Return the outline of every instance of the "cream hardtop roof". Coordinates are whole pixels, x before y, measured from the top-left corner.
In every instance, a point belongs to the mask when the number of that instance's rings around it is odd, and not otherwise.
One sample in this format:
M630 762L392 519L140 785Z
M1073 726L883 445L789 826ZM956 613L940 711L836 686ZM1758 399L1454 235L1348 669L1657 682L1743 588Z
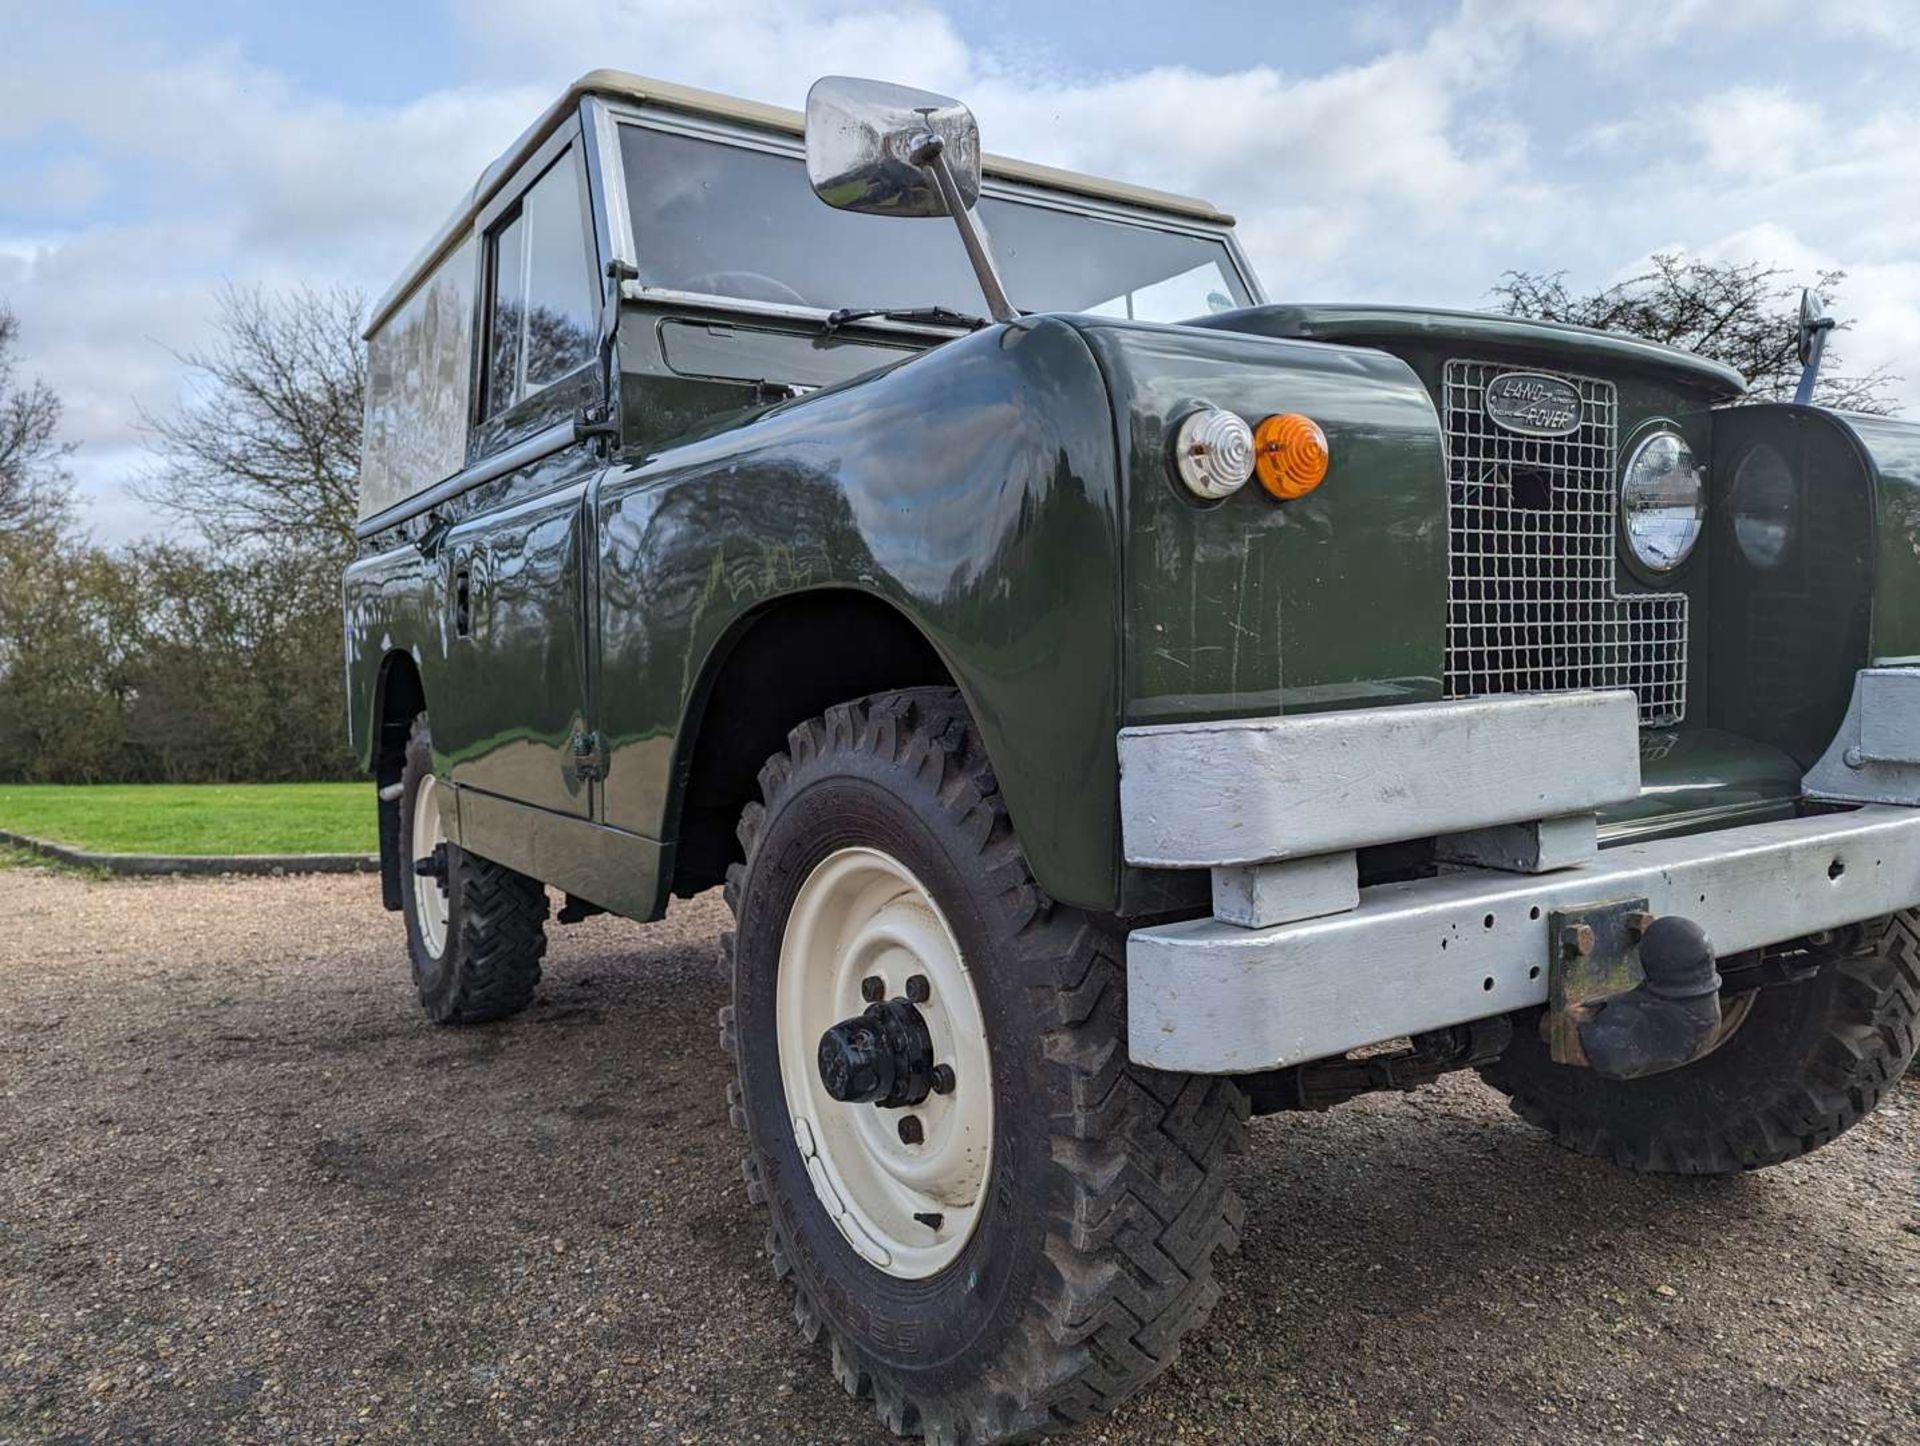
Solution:
M369 336L379 329L427 273L466 234L476 216L523 161L571 114L583 96L596 95L725 120L748 126L799 136L804 135L804 115L796 110L731 97L611 69L594 69L579 78L487 169L432 240L376 305L366 331ZM988 176L1229 227L1234 220L1203 200L992 154L983 155L983 170Z

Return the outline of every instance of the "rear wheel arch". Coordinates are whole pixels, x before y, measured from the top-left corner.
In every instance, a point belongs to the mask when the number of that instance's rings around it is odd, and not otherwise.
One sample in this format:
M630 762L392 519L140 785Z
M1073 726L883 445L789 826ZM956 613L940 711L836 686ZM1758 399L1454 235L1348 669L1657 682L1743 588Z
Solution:
M409 652L397 649L389 651L381 660L375 682L369 729L371 772L382 795L397 788L403 776L409 740L415 719L426 710L426 697L418 666ZM406 853L401 836L401 805L397 793L391 797L381 797L377 805L383 905L396 912L403 907L401 873Z

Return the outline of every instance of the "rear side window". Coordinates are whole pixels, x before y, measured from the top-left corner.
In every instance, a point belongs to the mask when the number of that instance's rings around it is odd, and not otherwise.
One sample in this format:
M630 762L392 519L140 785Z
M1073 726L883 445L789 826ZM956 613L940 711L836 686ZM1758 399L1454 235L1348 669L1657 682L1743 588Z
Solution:
M582 184L575 155L570 149L539 179L489 237L489 296L485 370L485 416L490 419L555 381L572 374L594 357L597 298Z
M369 518L458 472L465 464L468 434L475 250L470 240L457 245L368 339L367 403L360 482L360 518Z

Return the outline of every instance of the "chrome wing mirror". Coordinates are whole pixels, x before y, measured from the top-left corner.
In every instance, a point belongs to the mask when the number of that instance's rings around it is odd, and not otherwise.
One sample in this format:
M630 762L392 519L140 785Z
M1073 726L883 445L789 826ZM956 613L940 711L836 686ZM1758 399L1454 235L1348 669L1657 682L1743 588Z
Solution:
M1799 310L1796 348L1803 370L1797 386L1794 400L1797 405L1811 405L1828 333L1835 329L1836 321L1826 313L1823 300L1809 288L1802 293Z
M1017 318L972 207L980 194L981 158L977 121L967 107L950 97L885 82L830 75L814 82L807 99L805 136L808 174L814 193L832 207L869 214L913 217L952 216L985 295L990 316L998 322Z

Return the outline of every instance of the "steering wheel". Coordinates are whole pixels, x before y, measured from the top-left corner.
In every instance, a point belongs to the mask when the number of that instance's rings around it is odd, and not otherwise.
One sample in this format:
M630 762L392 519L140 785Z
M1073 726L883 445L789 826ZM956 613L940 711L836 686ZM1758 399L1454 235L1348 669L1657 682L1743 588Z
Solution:
M699 274L685 279L682 286L688 291L747 299L803 306L810 304L804 296L782 282L761 273L742 270L724 270Z

